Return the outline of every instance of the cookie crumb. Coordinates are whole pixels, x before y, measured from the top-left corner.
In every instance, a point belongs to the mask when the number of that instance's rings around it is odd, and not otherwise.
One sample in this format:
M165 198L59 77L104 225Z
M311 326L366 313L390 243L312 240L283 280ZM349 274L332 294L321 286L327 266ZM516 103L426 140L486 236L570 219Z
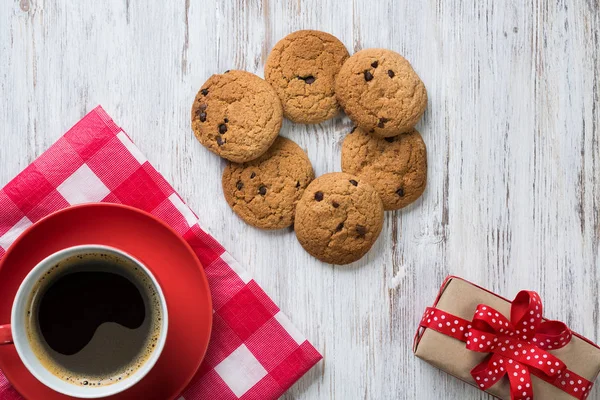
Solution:
M399 287L403 279L405 278L406 274L406 269L404 266L400 266L398 271L397 272L392 278L390 281L389 285L389 289L395 289Z

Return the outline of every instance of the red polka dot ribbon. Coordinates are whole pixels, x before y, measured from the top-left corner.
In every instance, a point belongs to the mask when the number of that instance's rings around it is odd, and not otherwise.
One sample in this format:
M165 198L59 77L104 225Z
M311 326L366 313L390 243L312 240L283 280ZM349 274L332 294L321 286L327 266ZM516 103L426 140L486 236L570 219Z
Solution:
M465 342L468 350L490 354L470 372L480 390L487 390L505 376L509 379L512 400L532 400L534 396L531 380L532 374L564 391L577 399L586 399L592 387L591 382L569 370L561 360L546 351L564 347L572 339L572 333L563 322L544 320L542 316L542 303L538 294L532 291L520 291L512 303L509 319L491 307L481 304L477 306L472 322L468 321L436 308L428 307L421 321L420 326L431 329Z

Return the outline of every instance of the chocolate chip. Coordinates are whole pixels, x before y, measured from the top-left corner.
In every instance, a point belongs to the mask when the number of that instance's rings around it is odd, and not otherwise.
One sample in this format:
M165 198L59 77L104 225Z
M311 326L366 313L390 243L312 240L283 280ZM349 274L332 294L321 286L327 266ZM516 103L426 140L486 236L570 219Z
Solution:
M323 200L324 194L323 196L323 192L319 191L317 191L314 196L315 200L319 202Z
M201 104L199 107L200 110L205 111L207 107L207 104Z
M296 186L296 188L300 188L301 185L299 181L297 181Z
M208 89L202 89L201 92L202 95L206 96L208 93Z
M339 203L338 203L334 201L333 200L332 205L334 208L338 208L339 207Z
M256 175L255 171L254 173L253 171L250 176L250 179L254 179Z
M266 194L267 190L267 189L264 185L260 185L258 189L259 194L264 196Z
M380 128L384 128L385 124L385 123L389 121L387 118L382 117L382 118L379 119L378 127Z
M370 129L369 132L370 133L374 133L374 129Z
M348 181L354 186L357 186L358 184L359 183L355 180L352 179Z
M361 225L357 225L356 227L356 231L359 237L363 237L365 236L367 231L365 227Z
M227 141L223 140L219 135L216 139L218 145L221 146L224 144L225 144L225 142Z
M224 118L224 123L228 123L229 122L228 118Z
M373 68L377 68L378 66L378 62L377 60L373 62L372 61L371 65Z
M373 76L371 72L369 71L364 71L364 78L366 82L367 80L367 82L372 80L373 78Z
M401 197L403 197L405 193L404 192L403 188L399 188L396 192L397 195Z
M227 126L224 124L220 124L218 128L219 129L219 133L222 134L226 133L227 131Z
M395 138L396 137L386 137L385 140L390 143L394 142Z
M391 79L392 78L396 75L395 74L392 70L388 70L388 75Z
M201 112L199 115L200 119L201 122L205 122L207 117L207 114L205 112Z
M336 228L336 232L337 232L341 231L344 226L344 223L343 222L339 224L338 225Z
M351 133L353 133L357 128L357 126L354 126L350 132Z
M314 83L316 79L311 75L312 76L302 77L297 77L300 79L304 81L306 82L304 83L310 84Z
M238 190L242 190L244 186L243 182L242 181L238 181L236 184L236 186Z

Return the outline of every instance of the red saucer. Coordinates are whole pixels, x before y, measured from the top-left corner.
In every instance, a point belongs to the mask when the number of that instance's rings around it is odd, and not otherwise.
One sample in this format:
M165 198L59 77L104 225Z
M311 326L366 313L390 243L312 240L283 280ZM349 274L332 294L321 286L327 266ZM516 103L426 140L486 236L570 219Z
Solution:
M201 265L190 246L172 229L151 215L127 206L103 203L76 206L59 211L39 221L24 232L10 248L0 263L0 324L10 323L11 309L14 297L20 284L30 270L41 260L60 249L83 244L98 244L110 246L123 250L144 263L152 272L162 287L167 303L169 318L169 327L166 344L162 354L152 371L136 385L124 392L107 398L112 400L135 399L174 399L183 391L195 374L206 352L212 327L212 304L208 284ZM13 345L0 346L0 368L18 392L27 399L61 400L73 398L58 393L48 388L35 379L21 362Z

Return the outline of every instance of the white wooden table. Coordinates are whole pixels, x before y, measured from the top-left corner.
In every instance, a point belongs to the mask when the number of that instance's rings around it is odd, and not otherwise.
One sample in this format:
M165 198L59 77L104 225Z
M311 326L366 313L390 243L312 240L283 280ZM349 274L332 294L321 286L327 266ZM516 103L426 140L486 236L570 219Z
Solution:
M286 1L98 1L4 0L0 6L0 186L6 183L95 105L102 104L200 216L201 222L254 276L326 358L287 393L285 399L485 399L485 395L412 357L412 337L423 309L432 302L442 279L449 273L460 275L511 298L523 287L539 291L545 301L547 317L564 320L571 328L599 342L600 208L600 31L600 13L596 1L510 2L485 0L475 2L339 0ZM428 146L429 176L427 192L414 206L387 215L381 237L367 257L351 266L337 267L320 263L303 251L291 230L264 232L248 226L235 216L222 198L220 176L225 163L204 149L192 135L188 114L195 92L210 75L236 67L262 75L264 62L272 46L287 33L301 28L325 29L340 38L351 52L368 47L387 47L406 55L425 83L429 93L429 107L419 127ZM352 124L343 116L317 126L283 124L282 133L306 149L318 175L340 169L340 144ZM394 275L398 276L396 289L391 283Z

